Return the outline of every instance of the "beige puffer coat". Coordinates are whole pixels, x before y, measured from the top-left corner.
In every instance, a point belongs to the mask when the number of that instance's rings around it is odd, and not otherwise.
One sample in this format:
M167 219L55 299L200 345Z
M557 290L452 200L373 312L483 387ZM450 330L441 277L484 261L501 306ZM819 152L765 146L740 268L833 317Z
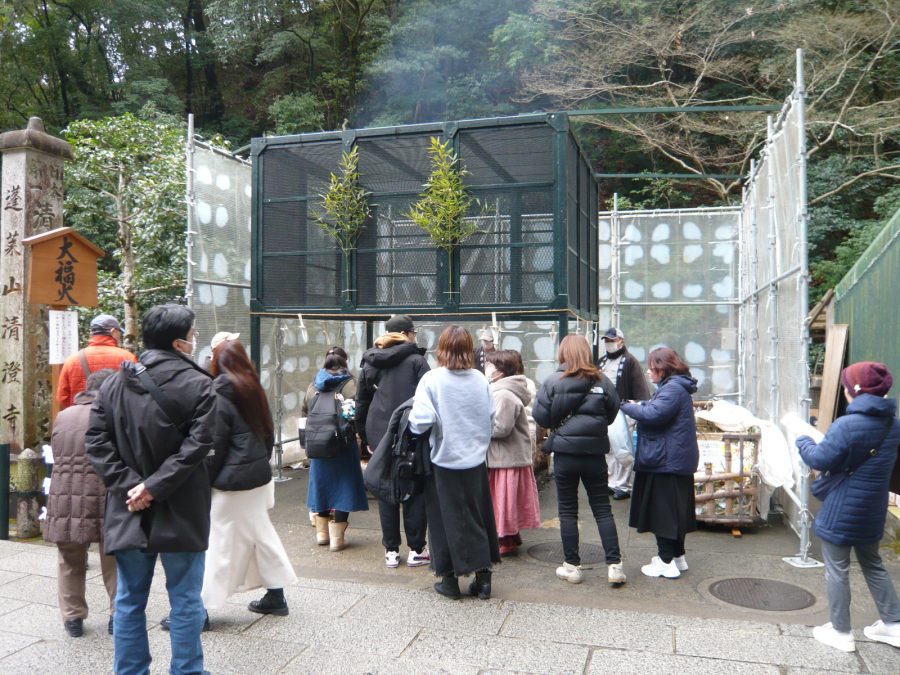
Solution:
M47 519L44 535L46 541L56 543L85 543L100 542L105 508L106 490L85 453L85 433L88 426L89 415L95 392L84 392L77 394L74 405L60 412L56 418L51 439L54 461L47 507Z
M527 380L524 375L516 375L503 378L492 383L491 388L495 404L495 419L491 442L487 455L487 464L489 469L532 466L533 450L533 442L529 427L527 407L531 404L531 395L528 389Z

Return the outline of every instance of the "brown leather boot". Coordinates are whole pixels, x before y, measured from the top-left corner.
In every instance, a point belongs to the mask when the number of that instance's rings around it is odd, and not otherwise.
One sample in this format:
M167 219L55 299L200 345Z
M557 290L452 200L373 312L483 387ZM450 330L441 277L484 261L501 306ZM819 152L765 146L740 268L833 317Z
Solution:
M348 526L348 522L330 522L328 526L328 532L330 539L330 551L335 552L343 550L346 546L345 537L345 532Z
M329 545L330 538L329 537L329 532L330 518L323 517L316 515L316 541L319 546Z

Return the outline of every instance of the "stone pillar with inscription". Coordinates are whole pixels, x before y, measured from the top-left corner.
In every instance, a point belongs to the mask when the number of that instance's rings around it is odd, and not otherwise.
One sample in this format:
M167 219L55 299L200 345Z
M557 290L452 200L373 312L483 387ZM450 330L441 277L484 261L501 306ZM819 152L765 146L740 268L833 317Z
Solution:
M51 399L50 367L48 361L48 319L46 306L27 304L25 287L28 276L29 252L22 242L28 237L61 227L63 223L63 184L64 162L73 157L71 146L65 141L45 133L41 119L32 117L25 129L0 134L0 152L3 156L0 189L0 339L0 443L10 443L12 453L18 453L27 447L37 447L39 442L49 438Z

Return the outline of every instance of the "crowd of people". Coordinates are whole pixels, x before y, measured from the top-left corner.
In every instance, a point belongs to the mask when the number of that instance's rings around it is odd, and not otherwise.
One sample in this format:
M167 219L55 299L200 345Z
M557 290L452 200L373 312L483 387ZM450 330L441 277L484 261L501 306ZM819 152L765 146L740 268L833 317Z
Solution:
M602 335L606 353L595 363L586 337L570 334L559 343L557 369L538 388L526 377L520 353L496 348L491 331L481 331L478 350L468 329L450 325L439 336L431 370L411 318L400 314L386 321L386 331L364 355L356 378L341 347L330 348L303 401L310 469L307 505L317 544L337 553L348 545L349 513L368 510L367 486L377 456L394 453L394 476L406 481L399 493L376 489L386 567L401 565L401 513L409 567L431 565L438 595L461 599L460 577L472 577L467 594L490 599L495 566L522 546L522 531L542 525L533 461L536 447L535 425L549 431L542 450L552 456L563 559L555 575L570 584L584 580L579 554L578 491L582 484L604 549L608 583L619 588L627 579L610 499L630 499L629 526L656 536L657 552L640 570L645 576L675 579L688 569L685 536L696 529L693 477L699 460L692 396L698 388L686 362L670 347L655 348L648 356L647 380L616 327ZM274 443L272 415L258 373L236 333L219 333L211 340L212 356L204 368L193 361L198 339L192 310L180 305L161 305L148 311L141 326L145 350L138 359L116 346L123 330L113 316L101 315L91 323L92 343L64 365L66 408L56 418L51 444L56 458L45 537L59 546L59 605L67 633L80 637L87 612L84 577L89 543L100 542L103 580L109 595L116 673L148 673L150 659L145 610L157 558L164 569L171 610L162 627L171 632L172 673L203 672L202 631L231 594L252 589L266 589L247 609L280 617L289 614L284 591L297 577L267 512L275 503L270 462ZM832 622L813 631L817 640L848 652L855 648L850 630L848 569L851 549L855 551L882 619L864 630L867 637L900 647L900 602L878 552L887 504L888 482L900 439L895 402L885 397L893 382L884 364L861 363L845 369L842 382L850 406L819 444L807 437L797 439L801 457L830 484L815 528L822 540ZM610 457L612 425L637 432L632 467ZM364 475L360 460L373 457Z

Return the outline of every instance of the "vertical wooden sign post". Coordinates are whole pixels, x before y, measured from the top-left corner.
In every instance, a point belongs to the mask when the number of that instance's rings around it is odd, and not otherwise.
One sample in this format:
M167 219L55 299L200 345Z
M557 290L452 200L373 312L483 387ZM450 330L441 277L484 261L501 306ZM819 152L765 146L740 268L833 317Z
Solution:
M52 310L62 310L70 306L96 306L98 302L97 261L105 252L69 226L29 237L23 240L30 253L30 263L27 284L27 303L49 305ZM61 364L59 359L51 360L52 402L52 419L58 411L57 391ZM57 350L49 349L51 353Z

